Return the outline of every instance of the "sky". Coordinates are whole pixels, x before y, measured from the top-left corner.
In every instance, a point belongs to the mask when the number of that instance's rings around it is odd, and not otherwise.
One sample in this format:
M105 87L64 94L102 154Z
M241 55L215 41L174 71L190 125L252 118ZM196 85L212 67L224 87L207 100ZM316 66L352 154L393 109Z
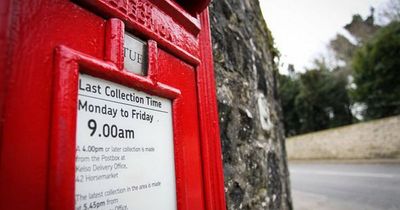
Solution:
M371 6L379 9L389 0L259 0L262 11L266 22L273 35L276 46L281 54L280 73L287 73L287 64L294 64L296 71L303 72L305 67L311 67L314 59L326 53L326 48L330 40L333 39L338 32L346 33L342 27L351 21L353 14L359 14L364 18L369 15Z

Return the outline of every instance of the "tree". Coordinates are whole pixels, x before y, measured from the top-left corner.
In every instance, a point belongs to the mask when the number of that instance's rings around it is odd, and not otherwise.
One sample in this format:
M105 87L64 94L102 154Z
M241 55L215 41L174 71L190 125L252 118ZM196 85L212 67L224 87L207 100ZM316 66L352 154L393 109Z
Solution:
M381 18L383 22L387 22L400 21L400 0L390 0L385 6L380 13L380 18Z
M295 105L300 119L299 120L301 124L300 133L304 133L314 131L335 127L352 123L352 116L350 110L350 100L347 93L346 86L347 82L345 77L338 71L329 71L327 68L323 67L324 68L308 70L300 76L300 87L298 96L296 98Z
M335 38L336 39L331 40L329 46L333 51L336 59L341 61L345 63L345 64L349 63L357 46L349 41L349 39L344 36L340 34L337 34Z
M352 97L355 102L361 103L366 105L366 109L364 115L365 119L374 119L393 115L400 114L400 40L400 22L392 22L392 23L378 31L376 35L360 49L356 53L353 59L352 66L354 71L353 75L356 88L352 93Z
M347 93L346 86L346 75L339 71L331 71L327 66L324 60L314 60L314 69L310 69L303 73L292 74L288 76L284 75L279 75L279 90L284 117L285 132L286 136L290 136L339 126L352 123L352 116L350 110L350 100Z
M293 70L291 72L293 76L288 76L280 74L278 76L278 92L279 90L281 104L284 116L283 121L285 129L285 136L292 136L298 134L300 129L301 125L299 121L299 116L295 107L295 100L299 92L299 84L298 80L294 76L293 64L288 68Z
M387 59L386 57L372 58L372 56L378 48L385 46L380 42L380 47L375 46L371 43L377 43L377 33L382 34L381 30L382 26L375 24L374 17L374 9L371 8L371 13L368 17L364 19L359 15L354 15L352 21L344 27L350 35L343 35L339 34L330 42L329 49L333 52L334 62L325 57L315 59L313 67L302 73L295 74L292 66L289 66L290 74L289 76L280 75L279 80L280 85L279 89L284 116L284 122L286 135L289 136L350 124L357 120L352 115L352 109L356 111L360 108L368 106L367 113L369 118L376 118L376 116L387 116L397 112L400 104L398 94L400 94L400 90L395 88L400 84L400 78L393 75L383 76L387 73L371 73L381 68L389 66L394 66L400 56L399 51L400 47L392 46L391 50L380 54L388 56L393 54L393 59ZM375 95L370 94L373 88L379 87L378 83L383 84L396 90L396 93L392 93L387 89L378 90ZM352 97L350 97L349 88L354 86L358 87L355 92L351 91ZM387 97L377 100L377 97L385 97L383 91L390 92ZM372 63L377 59L378 62L375 67L371 67ZM377 115L377 111L373 109L374 107L384 113ZM359 66L357 72L353 74L355 70L355 66ZM384 39L390 39L387 36L380 41L385 43ZM368 71L367 75L362 75L364 71ZM372 82L373 78L380 82ZM370 66L374 71L367 70ZM382 111L383 105L385 105L384 111ZM349 83L354 80L355 84ZM391 44L400 43L397 41ZM399 69L399 67L393 67Z

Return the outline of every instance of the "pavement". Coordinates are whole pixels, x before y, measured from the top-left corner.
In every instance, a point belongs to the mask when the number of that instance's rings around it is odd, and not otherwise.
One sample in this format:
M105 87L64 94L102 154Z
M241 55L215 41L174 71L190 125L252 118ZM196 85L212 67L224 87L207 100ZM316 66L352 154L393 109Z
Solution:
M303 162L291 162L289 164L294 210L400 210L400 161L357 161L337 162L333 161Z

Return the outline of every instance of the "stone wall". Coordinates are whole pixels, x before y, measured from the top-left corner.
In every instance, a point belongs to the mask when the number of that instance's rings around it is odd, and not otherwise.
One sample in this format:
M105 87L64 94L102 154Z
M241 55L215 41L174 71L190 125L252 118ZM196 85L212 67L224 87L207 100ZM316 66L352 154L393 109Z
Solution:
M217 88L218 105L222 145L225 182L225 189L228 209L246 209L250 210L265 209L291 209L290 189L283 132L281 121L281 112L276 92L276 81L275 77L276 69L275 59L277 54L273 46L273 39L264 22L257 0L220 0L211 2L210 15Z
M289 159L299 160L304 159L362 159L385 158L400 158L400 116L392 117L363 123L355 124L338 128L292 137L287 140L287 149Z

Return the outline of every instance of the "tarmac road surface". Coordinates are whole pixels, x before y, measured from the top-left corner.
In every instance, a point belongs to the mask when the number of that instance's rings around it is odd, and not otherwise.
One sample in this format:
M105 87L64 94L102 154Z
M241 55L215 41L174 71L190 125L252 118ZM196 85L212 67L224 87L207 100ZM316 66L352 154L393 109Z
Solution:
M289 162L294 210L400 210L400 163L398 161L389 163L335 163L329 162L325 163L321 162Z

